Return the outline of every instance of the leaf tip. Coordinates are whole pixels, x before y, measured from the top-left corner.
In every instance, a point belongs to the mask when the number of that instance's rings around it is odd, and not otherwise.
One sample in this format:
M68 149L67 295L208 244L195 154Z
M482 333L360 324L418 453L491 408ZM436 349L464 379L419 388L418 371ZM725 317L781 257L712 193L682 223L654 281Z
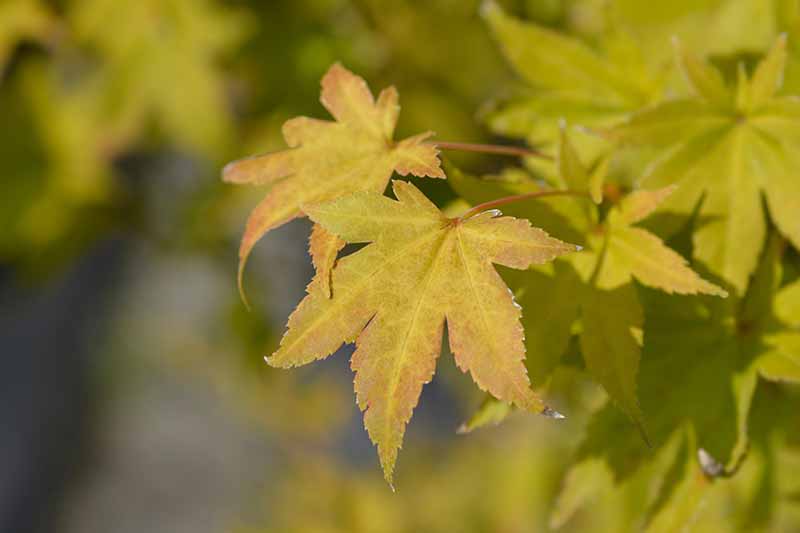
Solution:
M548 418L557 420L561 420L566 419L566 416L548 406L545 406L540 413L542 415Z
M284 363L280 363L277 359L280 349L271 355L265 355L264 358L265 363L272 368L284 368L282 369L290 368L293 366L290 362L289 364Z
M329 67L321 80L321 85L326 85L326 79L331 79L346 73L350 73L350 71L345 68L341 62L337 60L329 66Z
M221 174L221 178L223 182L233 184L245 184L252 181L251 180L245 167L247 167L246 163L253 160L255 157L247 157L242 159L238 159L227 163L222 169Z
M394 483L393 477L394 465L394 461L388 461L384 460L384 457L381 457L380 460L385 480L393 493L396 493L396 489Z
M232 161L223 166L221 173L221 178L223 182L230 183L234 183L234 180L232 178L234 171L236 161Z

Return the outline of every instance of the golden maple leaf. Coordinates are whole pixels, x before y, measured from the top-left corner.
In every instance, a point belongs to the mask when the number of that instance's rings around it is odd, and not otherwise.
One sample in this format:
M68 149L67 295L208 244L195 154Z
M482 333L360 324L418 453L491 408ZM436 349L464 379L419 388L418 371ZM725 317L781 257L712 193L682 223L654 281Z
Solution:
M265 233L303 214L300 205L319 202L358 191L383 192L394 170L400 174L444 178L435 146L423 142L433 133L426 132L395 143L392 139L399 112L398 93L394 87L385 88L375 101L365 81L337 63L331 67L321 80L321 102L336 120L328 121L304 117L292 118L283 125L283 135L290 149L232 162L223 170L223 179L229 183L271 185L269 192L250 215L240 248L239 285L241 291L243 270L253 246ZM329 292L329 273L343 242L319 228L314 228L309 248L325 290Z
M405 429L424 385L431 380L440 350L445 319L448 327L450 348L460 369L470 372L477 385L495 397L539 413L547 409L531 389L525 366L524 334L520 321L521 312L511 293L494 268L493 263L519 269L539 264L576 249L531 226L528 220L497 216L497 212L486 212L464 219L449 219L414 186L401 180L392 182L396 201L377 193L362 192L303 208L313 221L349 243L372 243L339 261L332 274L333 295L330 299L319 276L308 286L308 294L289 318L288 328L277 351L267 360L273 367L293 367L327 357L346 342L357 342L352 359L358 404L365 413L365 427L378 450L385 477L391 483L393 468Z

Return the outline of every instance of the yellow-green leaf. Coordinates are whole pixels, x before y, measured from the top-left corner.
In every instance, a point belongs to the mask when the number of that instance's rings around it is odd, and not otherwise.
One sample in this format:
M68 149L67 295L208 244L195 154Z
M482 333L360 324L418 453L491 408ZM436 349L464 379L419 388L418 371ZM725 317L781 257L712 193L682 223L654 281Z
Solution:
M515 291L515 296L524 310L522 321L526 333L525 338L527 354L526 365L532 380L536 383L543 383L560 361L568 346L572 333L572 326L578 317L581 299L582 282L569 264L563 261L558 261L523 271L512 271L503 277Z
M458 433L463 434L469 433L477 429L500 424L512 411L512 406L508 403L499 400L490 395L486 395L481 405L471 417L459 427Z
M581 312L583 328L580 339L581 348L587 367L592 374L603 386L615 403L644 431L644 423L637 397L637 380L642 343L643 312L637 298L635 288L631 285L624 285L614 290L603 290L587 287L582 297Z
M673 42L680 67L687 81L697 96L709 102L728 104L731 98L731 93L725 85L723 78L719 71L712 67L704 60L697 57L682 46L677 37Z
M688 294L708 294L725 297L727 292L700 277L697 273L690 269L685 259L667 246L656 236L640 228L623 228L614 230L609 240L608 254L613 256L617 266L624 265L636 279L645 285L662 290L667 293Z
M754 108L758 108L769 102L775 95L782 85L787 58L787 38L785 34L779 37L770 52L758 66L751 81L751 104Z
M679 191L663 205L663 212L689 217L700 203L694 241L694 255L713 272L731 284L740 295L744 294L749 277L755 270L766 233L760 192L765 191L773 219L780 230L796 244L800 243L800 226L796 213L800 200L800 182L794 179L798 144L796 98L775 96L783 68L785 43L780 38L772 51L758 66L752 84L743 69L739 69L739 92L735 102L708 101L704 99L674 101L643 111L609 133L624 143L640 144L660 149L660 155L653 160L642 181L645 185L655 187L678 183ZM695 75L704 80L710 77Z
M292 315L279 349L267 360L272 366L291 367L327 357L345 342L357 342L352 360L358 404L365 412L365 426L378 451L387 481L391 482L394 465L406 426L423 387L433 376L446 320L451 351L459 368L470 373L479 387L498 399L540 413L546 407L532 391L524 365L525 353L519 307L492 264L524 269L576 249L531 226L529 222L486 212L464 220L447 218L414 186L398 180L393 184L396 201L376 193L360 192L324 203L302 206L306 213L329 232L351 243L372 243L357 252L339 260L332 277L333 298L329 298L318 277L309 287L307 296Z
M596 49L576 37L510 16L495 1L486 1L482 13L503 54L512 67L526 83L528 90L510 99L488 117L490 127L499 134L526 138L533 143L558 143L558 123L564 118L571 123L589 126L608 126L657 98L661 93L660 73L653 73L633 43L627 42L620 47L610 43L604 50Z
M645 285L662 290L667 293L688 294L709 294L726 297L728 292L703 279L689 267L685 259L667 246L658 237L643 229L629 226L644 219L654 212L662 202L674 192L674 186L655 191L637 191L626 196L618 207L611 210L608 219L608 234L603 267L599 278L600 284L608 288L629 280L630 275Z
M365 81L337 63L332 66L322 79L321 102L334 118L334 122L302 117L293 118L283 125L283 135L290 149L234 162L225 167L223 177L227 182L271 186L266 196L250 215L240 249L239 284L248 257L255 243L269 231L303 214L300 205L324 201L356 191L383 192L393 172L409 175L444 178L435 147L423 142L431 133L425 133L397 142L392 139L399 113L398 92L392 87L383 90L375 101ZM312 250L334 248L332 243L318 243ZM315 259L315 263L329 267L332 262ZM323 278L329 276L329 272L320 272Z

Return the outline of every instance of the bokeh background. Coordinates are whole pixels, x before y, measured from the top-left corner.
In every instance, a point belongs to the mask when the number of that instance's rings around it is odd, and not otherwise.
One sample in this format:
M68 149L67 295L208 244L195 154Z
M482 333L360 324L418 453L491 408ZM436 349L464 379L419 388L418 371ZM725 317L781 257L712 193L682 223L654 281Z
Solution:
M313 271L305 247L310 225L299 220L269 234L255 249L245 279L253 310L247 313L234 287L238 244L247 214L264 192L222 184L219 169L230 159L281 148L280 125L294 115L326 116L318 101L319 77L337 60L367 79L374 90L395 83L401 96L400 136L430 129L447 141L493 141L483 122L488 102L511 91L514 79L485 28L477 0L0 0L0 389L0 532L365 532L424 531L527 532L547 529L566 466L582 432L583 416L604 399L578 367L565 366L556 373L554 405L576 415L561 423L518 414L501 426L460 437L455 430L481 402L481 394L444 354L407 432L393 494L384 481L355 404L347 348L322 363L290 372L270 369L264 363ZM503 2L507 9L529 19L592 36L601 0L525 0ZM590 524L600 532L636 502L633 494L630 505L600 505L570 518L569 527L578 532ZM452 156L456 163L476 173L494 171L505 161L473 155ZM446 183L418 182L441 206L454 197Z

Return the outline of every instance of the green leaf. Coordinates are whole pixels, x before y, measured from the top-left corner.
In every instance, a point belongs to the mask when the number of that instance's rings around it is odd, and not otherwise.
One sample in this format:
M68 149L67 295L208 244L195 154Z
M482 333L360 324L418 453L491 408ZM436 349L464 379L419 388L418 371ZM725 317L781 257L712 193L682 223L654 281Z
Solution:
M219 63L252 30L251 19L243 12L221 6L208 0L189 3L183 0L146 0L120 2L116 0L85 0L75 3L69 14L70 27L78 44L92 48L102 61L102 72L108 83L104 100L116 135L138 139L152 117L166 134L182 145L206 154L219 155L232 139L232 116Z
M591 171L584 166L577 151L570 140L567 131L565 122L561 126L561 132L557 163L558 184L574 191L588 192L592 200L596 205L602 203L602 189L608 170L610 156L602 157ZM595 219L589 214L592 210L590 206L583 206L587 212L587 225Z
M483 15L504 56L529 88L489 117L490 126L498 133L526 137L533 143L557 143L559 121L565 119L571 123L593 126L608 125L655 99L661 90L660 80L650 72L634 43L626 42L619 46L609 45L603 54L576 38L508 15L493 1L484 2Z
M565 525L579 509L596 499L598 495L611 486L613 481L607 467L602 461L594 460L588 460L577 465L569 470L564 480L564 485L560 492L550 517L549 525L551 529L558 529Z
M512 405L497 399L487 393L479 409L471 416L469 420L463 423L458 429L458 434L465 434L484 427L494 426L500 424L512 411Z
M624 198L618 208L612 209L608 217L608 234L603 267L598 276L598 285L610 288L624 282L629 282L631 275L645 285L659 289L670 294L708 294L725 297L727 293L715 285L704 280L688 266L686 260L668 247L656 236L642 229L629 226L646 218L673 192L674 188L669 187L655 191L637 191Z
M527 355L526 364L530 378L535 387L542 385L560 361L568 346L572 333L572 326L578 317L582 291L580 279L569 264L565 262L556 262L524 271L504 271L503 277L515 293L516 299L523 309L522 323L526 334L525 338Z
M695 257L734 287L739 294L744 294L749 277L755 269L767 233L760 193L765 190L772 216L779 229L796 244L800 242L800 222L793 216L800 201L800 186L793 176L795 166L792 154L797 151L799 137L786 132L797 132L795 99L774 96L779 77L783 45L780 39L771 54L758 65L753 85L740 75L740 93L736 103L726 103L713 99L681 100L662 104L638 114L625 123L611 130L610 135L622 142L658 148L661 154L651 163L642 181L646 187L661 187L674 183L679 185L679 192L663 205L663 212L689 216L702 199L699 215L700 223L694 235ZM708 86L708 75L694 74L696 86ZM701 91L707 96L713 91L706 88Z
M705 61L697 57L685 49L676 37L673 42L680 67L687 81L696 95L706 101L724 104L729 104L732 95L726 86L721 73Z
M564 184L569 190L582 191L588 190L590 177L588 171L583 165L577 152L568 137L566 129L566 124L562 124L561 129L560 144L557 162L558 172Z
M776 358L776 352L796 345L795 334L773 316L774 292L780 281L780 239L771 239L746 298L700 299L681 296L668 297L653 291L644 291L644 307L647 318L644 330L645 341L639 375L639 400L653 446L657 449L664 445L675 431L686 425L696 434L697 448L702 448L729 471L736 467L747 448L747 424L751 401L759 375L772 379L793 380L793 370ZM612 409L605 408L594 417L580 452L581 457L605 456L617 478L625 478L638 469L648 454L632 429L624 430L625 419ZM788 336L794 340L782 344Z
M608 254L612 257L616 267L626 269L642 284L662 290L667 293L688 294L703 293L726 297L727 292L702 278L688 266L685 259L664 244L662 240L651 233L639 228L622 228L612 232L609 242Z
M507 59L518 73L534 87L558 91L569 91L595 101L623 105L631 101L641 102L645 100L645 94L615 65L609 63L580 41L532 23L526 23L508 15L494 2L485 2L482 12Z
M691 451L694 447L690 445L681 451L680 463L683 468L682 478L649 524L646 530L647 533L671 533L677 531L683 531L690 527L696 520L698 514L702 511L711 482L704 476Z
M753 76L751 83L751 105L757 109L771 101L782 86L787 57L787 39L786 35L781 35L777 40L771 51L758 66Z
M610 161L610 156L606 156L599 160L592 171L589 177L589 192L592 199L598 205L602 203L603 199L603 187L608 173Z
M582 296L581 314L583 329L580 339L581 349L589 371L603 386L615 403L644 431L642 413L637 400L637 379L642 342L643 313L634 287L628 284L613 290L601 290L587 287Z
M684 259L668 248L655 235L629 225L646 218L670 192L671 188L664 191L640 191L627 196L618 207L612 209L606 222L595 230L587 250L571 255L569 261L559 261L539 269L509 274L508 280L524 310L523 323L526 331L527 367L534 382L545 379L557 365L568 344L576 318L580 314L582 326L580 345L587 368L618 406L644 431L644 421L636 399L637 376L642 344L643 313L632 280L634 276L642 282L670 293L689 294L704 293L725 296L724 290L704 280L688 267ZM567 173L571 174L572 187L580 188L588 183L588 173L564 134L562 141L558 183L568 183ZM580 215L587 221L596 220L596 207L585 202L585 209Z

